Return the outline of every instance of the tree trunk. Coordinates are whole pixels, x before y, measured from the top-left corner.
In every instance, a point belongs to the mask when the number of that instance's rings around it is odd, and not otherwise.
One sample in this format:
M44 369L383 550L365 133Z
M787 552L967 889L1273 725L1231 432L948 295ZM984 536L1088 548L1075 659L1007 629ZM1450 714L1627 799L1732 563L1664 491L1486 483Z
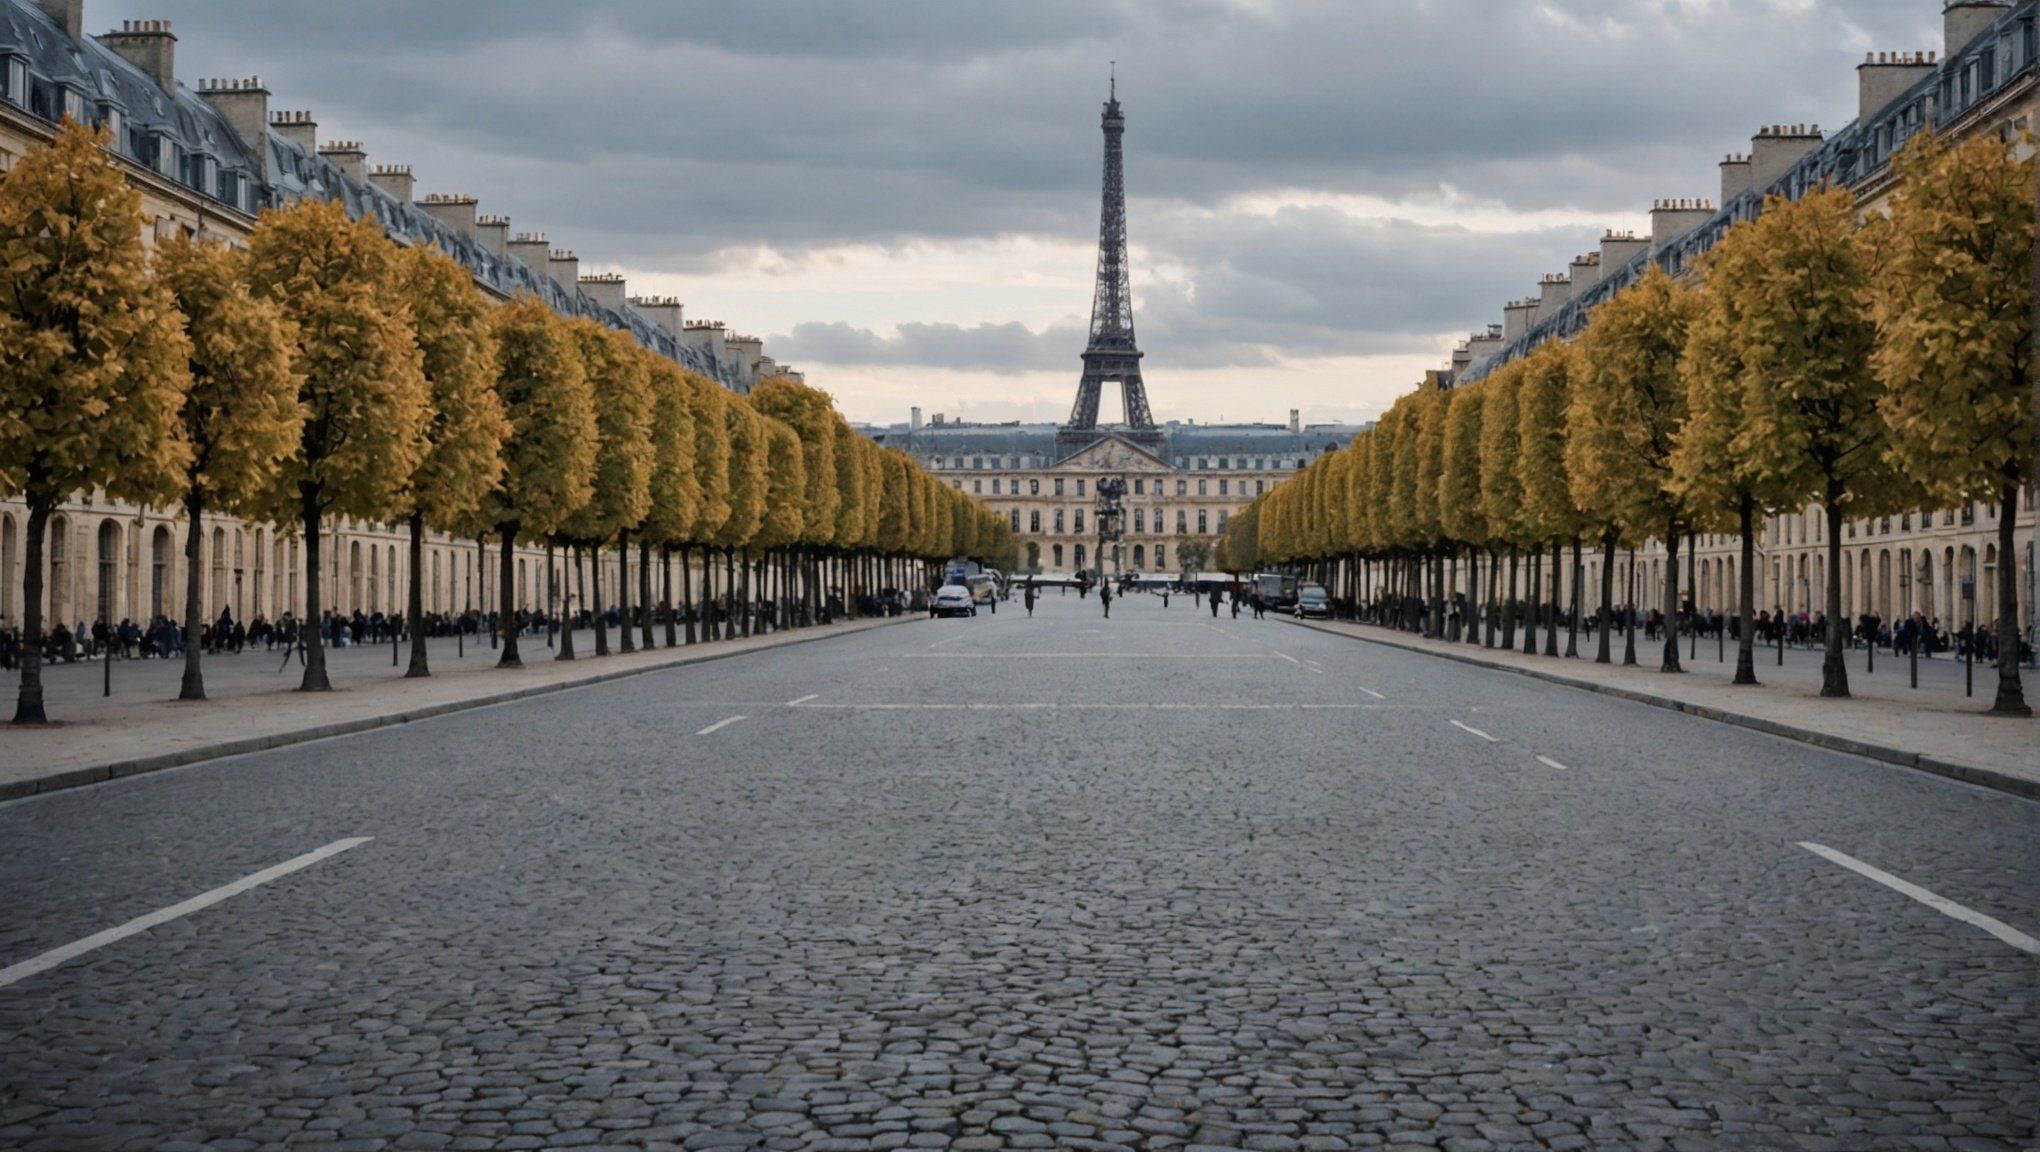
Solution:
M629 599L630 585L628 563L630 549L627 531L619 531L617 542L619 563L618 593L620 628L620 652L627 654L636 651L634 631Z
M605 596L601 566L602 544L598 541L591 546L592 576L595 589L594 599L590 604L595 630L595 656L604 657L610 654L606 617L606 606L601 603Z
M408 623L411 641L411 649L405 678L425 678L431 676L422 624L424 597L422 583L424 563L424 523L422 511L414 510L409 520L409 563L411 576L407 607Z
M306 617L300 633L305 636L304 651L305 667L299 691L331 692L321 630L321 585L323 573L321 551L322 508L320 503L321 489L317 484L300 483L301 509L305 532L307 570L306 591ZM196 635L186 637L187 646L196 642Z
M1488 550L1488 594L1485 600L1482 614L1485 625L1484 647L1491 650L1496 647L1496 631L1501 613L1499 606L1499 581L1501 569L1499 550L1491 546Z
M184 626L186 638L183 669L179 700L200 701L207 699L203 677L201 647L196 641L202 625L201 590L201 556L202 544L203 490L194 482L186 495L185 508L188 519L185 553L187 568L185 585Z
M1583 609L1582 591L1580 585L1584 571L1582 557L1582 543L1579 535L1575 534L1572 539L1572 563L1570 571L1571 596L1569 605L1568 634L1565 656L1569 659L1579 658L1578 645L1579 622Z
M1524 654L1535 654L1542 566L1542 553L1540 547L1532 546L1528 553L1525 576L1524 603L1525 611L1523 618L1524 642L1523 650Z
M1624 625L1624 654L1622 665L1635 666L1639 663L1636 656L1635 638L1636 572L1634 547L1628 553L1625 600Z
M1678 603L1679 578L1678 567L1678 544L1679 530L1675 520L1668 523L1665 542L1666 560L1665 598L1661 625L1665 632L1661 672L1668 673L1682 672L1678 648L1678 639L1674 625Z
M576 601L585 603L585 575L581 564L579 547L571 544L566 550L572 569L570 584L563 597L561 642L555 657L559 661L569 661L577 659L573 639Z
M55 500L30 497L25 552L22 661L16 712L12 722L17 725L47 724L42 677L43 605L45 586L43 571L44 545L48 521L53 511Z
M1758 685L1754 671L1754 593L1755 589L1754 558L1754 523L1757 502L1748 494L1743 494L1739 500L1740 568L1738 583L1738 658L1733 683L1737 685Z
M1611 630L1613 626L1612 603L1613 574L1616 556L1617 533L1611 528L1603 532L1603 562L1600 585L1599 633L1595 663L1604 665L1612 663L1611 654Z
M516 532L514 524L505 527L502 533L499 566L498 632L501 637L501 650L497 668L518 669L524 667L519 651L519 633L515 613L515 550Z
M2016 537L2014 526L2018 508L2019 487L2014 464L2008 464L2004 472L2002 505L1999 518L1998 559L1996 574L1998 664L1999 680L1991 714L2025 717L2033 714L2024 697L2019 663L2020 643L2017 620Z
M650 545L641 540L639 546L639 601L641 617L641 647L648 651L655 647L653 611L651 593ZM660 605L670 607L670 580L668 580L668 594L659 601ZM662 559L665 554L665 546L662 545ZM669 639L667 646L672 647ZM670 620L670 610L667 614Z
M1825 645L1821 697L1850 697L1847 672L1843 656L1843 641L1845 633L1841 618L1841 575L1840 562L1843 515L1841 485L1830 481L1826 508L1827 533L1826 614Z
M1561 574L1563 563L1563 546L1561 541L1554 540L1552 546L1549 585L1545 598L1546 604L1544 655L1556 658L1559 654L1557 640L1560 611L1560 598L1562 585Z
M681 601L685 611L684 633L685 643L690 646L698 642L694 609L694 580L691 562L691 549L683 545L679 550L681 577Z

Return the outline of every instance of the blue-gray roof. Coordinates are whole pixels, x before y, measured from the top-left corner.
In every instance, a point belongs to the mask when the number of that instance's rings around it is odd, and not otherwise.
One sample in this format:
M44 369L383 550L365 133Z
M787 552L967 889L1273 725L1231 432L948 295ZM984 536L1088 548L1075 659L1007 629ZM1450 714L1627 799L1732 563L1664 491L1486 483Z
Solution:
M1201 467L1199 460L1227 459L1229 468L1252 467L1251 459L1306 459L1347 445L1362 429L1344 424L1309 425L1295 432L1280 424L1171 424L1163 427L1164 445L1158 455L1178 466ZM913 428L903 425L859 429L881 446L899 448L918 458L966 459L965 468L974 468L977 457L987 458L987 467L999 467L990 458L1006 459L1025 458L1017 467L1042 467L1060 457L1055 424L990 424L948 423ZM1247 458L1246 466L1232 462Z
M2012 84L2033 74L2040 56L2040 0L2026 0L2011 7L1988 28L1885 107L1832 133L1768 188L1750 190L1722 205L1712 218L1653 251L1641 252L1619 268L1604 269L1602 278L1482 362L1472 364L1458 377L1461 382L1475 381L1551 339L1569 339L1585 328L1591 310L1639 279L1653 262L1675 275L1687 270L1735 224L1756 218L1769 194L1795 199L1824 186L1854 188L1880 172L1911 137L1927 127L1956 121Z
M503 295L533 293L562 315L586 317L631 334L638 343L730 388L739 384L735 359L720 363L705 350L685 345L628 306L613 310L514 257L496 255L474 239L368 183L351 179L327 158L309 153L274 131L265 129L266 158L255 156L215 107L180 83L166 92L150 76L93 38L75 40L37 6L16 0L0 0L0 55L27 61L27 92L0 95L40 119L57 124L65 113L67 91L82 99L85 116L97 124L107 124L110 112L118 114L122 128L113 146L116 153L225 206L249 214L308 196L336 201L353 217L373 216L393 239L405 244L433 244L464 265L484 287ZM160 149L173 145L183 150L176 174L163 172Z

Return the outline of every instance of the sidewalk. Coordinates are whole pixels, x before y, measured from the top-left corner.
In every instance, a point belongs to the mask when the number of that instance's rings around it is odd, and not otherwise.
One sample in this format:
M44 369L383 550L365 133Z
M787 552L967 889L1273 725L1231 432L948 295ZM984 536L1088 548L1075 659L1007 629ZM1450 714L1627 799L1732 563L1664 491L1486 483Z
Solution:
M892 618L875 618L595 659L591 629L575 632L578 661L555 662L542 634L520 638L523 671L497 670L487 637L466 641L463 659L452 637L430 641L431 678L404 680L409 645L400 647L398 666L392 667L387 643L328 651L329 674L336 691L324 694L297 694L302 669L295 660L281 673L282 653L257 650L205 659L207 702L177 702L182 660L116 661L112 669L114 696L101 696L105 666L97 661L44 667L47 706L54 726L19 730L0 721L0 801L199 761L391 725L652 671L865 631L926 618L910 613ZM19 681L19 672L0 677L8 716Z
M1302 625L1328 632L1522 674L1726 722L1844 752L1895 763L2033 799L2040 799L2040 721L1982 715L1996 690L1995 666L1975 666L1975 698L1965 698L1962 664L1944 655L1920 662L1920 688L1911 689L1907 661L1879 651L1874 675L1865 671L1865 652L1847 652L1851 699L1819 698L1822 652L1788 647L1782 668L1775 649L1759 646L1755 654L1759 687L1732 686L1736 650L1731 642L1721 662L1712 638L1701 640L1696 659L1689 638L1681 638L1682 675L1660 674L1661 641L1647 642L1638 635L1637 667L1622 667L1622 635L1611 636L1612 665L1593 664L1599 638L1580 633L1578 660L1523 654L1519 631L1516 651L1429 640L1377 626L1306 620ZM2023 668L2028 701L2040 700L2040 675ZM1541 654L1545 638L1540 631L1536 645Z

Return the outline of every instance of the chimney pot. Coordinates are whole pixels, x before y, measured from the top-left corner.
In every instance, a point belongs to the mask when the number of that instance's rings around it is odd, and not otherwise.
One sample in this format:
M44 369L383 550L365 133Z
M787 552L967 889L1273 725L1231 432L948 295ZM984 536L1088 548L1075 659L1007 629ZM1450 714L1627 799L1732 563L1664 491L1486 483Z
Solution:
M174 93L176 89L174 57L176 39L167 20L123 20L121 30L109 32L99 37L102 44L147 74L165 93Z

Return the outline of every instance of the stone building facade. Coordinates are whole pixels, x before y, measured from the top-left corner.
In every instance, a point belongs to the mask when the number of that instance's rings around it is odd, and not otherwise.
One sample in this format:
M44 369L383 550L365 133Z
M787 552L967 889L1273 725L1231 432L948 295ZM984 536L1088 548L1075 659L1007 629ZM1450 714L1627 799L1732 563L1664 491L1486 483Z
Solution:
M1052 424L977 424L943 421L921 425L917 414L907 425L862 429L881 445L903 449L927 470L1010 520L1025 569L1064 576L1101 568L1096 516L1099 481L1112 477L1125 481L1123 538L1106 546L1101 565L1106 574L1182 572L1181 549L1188 543L1214 544L1232 515L1324 453L1344 448L1360 429L1340 424L1302 425L1294 411L1289 424L1205 425L1171 422L1163 426L1160 451L1141 446L1105 426L1089 444L1065 455L1058 452L1058 427Z
M540 232L514 231L507 216L480 214L478 199L466 194L418 194L409 165L371 164L360 141L319 139L319 125L310 111L269 109L270 90L259 77L180 82L175 71L176 37L168 21L129 21L102 36L85 34L85 0L0 0L0 172L54 133L64 116L107 129L113 152L142 196L147 241L183 234L244 242L261 210L310 196L340 202L353 217L373 216L397 244L434 244L465 266L485 294L501 302L523 293L537 296L563 315L585 316L631 334L640 344L741 394L762 378L798 374L765 354L761 339L731 333L719 322L688 320L678 299L631 295L621 275L581 273L578 256ZM90 494L65 503L51 521L46 549L47 625L181 617L186 566L184 518L178 510L138 507ZM242 621L304 610L301 547L291 527L209 515L201 556L203 615L214 620L224 608ZM402 525L340 520L328 529L323 601L338 614L404 611L409 592L408 534ZM427 612L497 609L499 550L435 535L426 548L424 601ZM0 627L18 627L22 617L26 511L20 500L0 500ZM544 552L527 548L516 557L517 608L542 608L549 602ZM613 604L614 557L594 576ZM553 589L573 588L564 560L553 565Z
M1642 276L1652 263L1677 276L1690 276L1698 258L1734 224L1752 217L1768 194L1795 196L1830 183L1851 188L1866 213L1886 207L1895 179L1890 159L1918 131L1935 131L1959 137L1988 133L2014 139L2040 126L2040 3L1955 0L1944 4L1944 41L1941 49L1871 52L1859 66L1856 118L1835 132L1800 123L1766 126L1720 162L1720 196L1660 200L1652 206L1649 235L1610 231L1596 250L1575 258L1567 269L1544 276L1534 293L1503 305L1503 322L1472 334L1455 350L1447 378L1474 381L1546 340L1571 338L1584 328L1592 309ZM1918 610L1951 632L1967 622L1993 620L1997 614L1995 572L2001 562L2016 564L2022 632L2030 638L2034 629L2036 539L2035 492L2028 486L2016 522L2019 544L2014 557L1998 556L1996 504L1923 510L1844 523L1842 605L1850 619L1871 612L1892 623ZM1814 506L1768 515L1756 546L1755 612L1824 612L1827 562L1824 518ZM1690 556L1693 595L1700 609L1732 613L1738 608L1740 539L1731 533L1698 536ZM1651 540L1636 551L1636 603L1655 607L1663 584L1664 548ZM1597 602L1601 560L1589 555L1583 574L1585 604ZM1616 599L1622 600L1630 558L1624 554L1616 575ZM1679 563L1688 567L1690 555L1682 545Z

